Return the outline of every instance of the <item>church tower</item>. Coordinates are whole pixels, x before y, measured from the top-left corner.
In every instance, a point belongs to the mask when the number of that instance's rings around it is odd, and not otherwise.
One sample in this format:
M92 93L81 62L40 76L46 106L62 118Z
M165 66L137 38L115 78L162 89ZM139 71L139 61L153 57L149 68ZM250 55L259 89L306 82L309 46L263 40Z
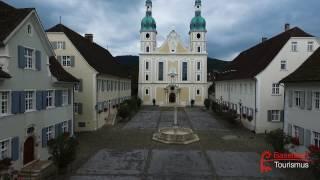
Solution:
M190 51L196 53L205 53L207 52L206 41L206 31L207 33L206 27L206 23L205 19L201 16L201 9L202 5L201 0L196 0L195 3L195 16L191 21L190 26L190 30L189 34L190 38Z
M156 23L153 17L152 16L152 0L146 0L146 15L142 20L141 25L140 36L141 46L141 50L139 50L143 53L148 53L152 52L156 49L157 45L157 36Z

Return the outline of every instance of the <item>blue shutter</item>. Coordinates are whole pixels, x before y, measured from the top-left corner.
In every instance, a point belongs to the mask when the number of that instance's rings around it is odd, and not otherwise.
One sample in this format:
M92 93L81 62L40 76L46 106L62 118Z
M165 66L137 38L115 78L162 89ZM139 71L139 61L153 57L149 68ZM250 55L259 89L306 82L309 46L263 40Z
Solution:
M43 128L42 131L42 147L46 147L47 145L47 137L46 136L47 128Z
M46 99L47 97L47 91L42 91L42 109L46 109L47 105Z
M18 67L24 69L26 64L24 56L24 50L25 48L21 46L18 46Z
M19 154L20 150L19 145L19 137L14 137L11 141L11 157L13 161L17 161L19 158Z
M70 106L71 102L72 94L71 89L68 89L68 103Z
M20 93L20 113L24 113L25 111L25 93L26 92L22 91Z
M13 114L17 114L21 111L19 111L20 107L20 96L19 92L15 91L14 90L11 94L12 98L11 96L12 100L12 105L11 109Z
M69 120L68 123L68 131L71 137L72 133L73 135L72 121L73 120Z
M55 106L57 107L61 107L62 105L62 90L56 90L55 93Z
M41 69L41 52L37 50L35 53L36 57L36 68L39 72Z
M56 124L55 127L55 135L56 139L60 134L61 132L60 128L61 130L60 124Z
M36 94L36 109L39 111L43 109L43 102L42 91L37 91Z

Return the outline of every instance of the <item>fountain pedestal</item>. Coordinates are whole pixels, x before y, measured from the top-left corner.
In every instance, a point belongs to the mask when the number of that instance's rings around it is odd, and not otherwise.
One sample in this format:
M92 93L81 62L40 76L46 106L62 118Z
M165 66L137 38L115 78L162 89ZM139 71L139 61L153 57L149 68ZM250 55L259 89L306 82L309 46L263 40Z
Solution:
M196 142L200 140L198 136L189 128L173 127L169 127L167 128L163 128L159 129L159 131L153 134L153 138L152 139L159 142L167 144L188 144Z

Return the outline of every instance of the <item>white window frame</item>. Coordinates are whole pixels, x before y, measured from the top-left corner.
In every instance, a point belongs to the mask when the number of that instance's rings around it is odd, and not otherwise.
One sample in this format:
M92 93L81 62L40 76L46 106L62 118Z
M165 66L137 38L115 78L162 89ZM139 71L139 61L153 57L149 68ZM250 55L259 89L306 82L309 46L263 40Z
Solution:
M281 60L280 66L280 70L284 71L287 70L287 61L285 60Z
M57 49L65 49L64 44L66 43L63 41L57 41Z
M313 97L313 105L314 103L313 108L316 110L320 110L320 91L316 91L312 94L314 94Z
M75 101L74 106L74 112L75 114L79 114L79 103L76 103Z
M301 105L301 100L302 96L301 98L302 91L294 91L294 105L295 107L299 107L300 109Z
M298 138L299 138L299 135L300 127L296 126L294 126L293 137Z
M64 121L62 124L62 128L61 126L62 129L62 132L65 133L69 132L68 121Z
M24 57L25 65L25 69L29 69L33 70L34 68L34 49L25 47L24 50Z
M0 140L0 160L7 158L10 158L11 156L11 139L9 138L10 139L6 139ZM5 155L4 156L4 151L7 154Z
M62 105L64 106L68 105L69 101L68 103L69 97L68 98L69 95L69 91L67 90L63 90L62 93Z
M29 36L32 36L33 32L33 28L31 24L27 24L26 29L27 27L26 32Z
M46 102L47 108L53 108L55 106L54 103L55 97L53 96L55 96L54 92L56 91L52 90L47 90ZM51 103L49 103L50 101L51 98Z
M279 110L271 110L271 121L275 122L279 122L281 119L281 114Z
M280 84L278 83L273 83L272 86L272 95L280 95Z
M291 51L294 52L298 52L298 42L294 41L296 42L291 42Z
M54 126L50 126L46 128L48 129L47 130L46 135L47 141L52 140L50 139L54 139L55 135L54 137Z
M62 56L62 63L63 67L71 67L71 56Z
M30 112L35 111L35 106L36 102L35 97L35 91L33 90L26 90L25 93L25 110L26 112Z
M196 77L197 82L200 82L201 80L201 74L198 73Z
M11 100L11 96L9 95L11 95L10 91L0 91L0 116L5 116L10 114ZM3 99L4 95L3 97L4 93L6 93L7 98L5 99ZM3 109L4 104L6 107L6 109Z
M313 52L314 50L314 43L315 42L312 41L308 42L307 49L308 52Z
M320 133L313 131L312 134L312 144L320 148Z

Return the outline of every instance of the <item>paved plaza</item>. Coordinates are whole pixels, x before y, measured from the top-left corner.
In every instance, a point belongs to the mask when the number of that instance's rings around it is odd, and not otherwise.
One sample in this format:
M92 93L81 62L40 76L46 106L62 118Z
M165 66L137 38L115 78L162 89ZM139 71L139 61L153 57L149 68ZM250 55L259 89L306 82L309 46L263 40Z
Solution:
M299 175L288 172L284 172L274 169L271 173L261 174L259 168L260 152L272 148L265 141L263 135L256 135L244 129L238 125L232 125L225 121L219 119L209 112L199 108L180 108L178 111L178 118L180 126L192 128L200 137L200 142L188 145L167 145L155 142L151 140L153 132L157 131L158 128L171 126L173 122L173 112L171 108L143 107L129 123L120 124L114 127L106 127L96 132L79 134L80 148L79 157L74 166L74 170L70 180L87 180L91 179L104 180L138 180L142 179L151 180L201 180L216 179L229 180L233 179L238 180L255 179L259 180L294 179L300 179Z

